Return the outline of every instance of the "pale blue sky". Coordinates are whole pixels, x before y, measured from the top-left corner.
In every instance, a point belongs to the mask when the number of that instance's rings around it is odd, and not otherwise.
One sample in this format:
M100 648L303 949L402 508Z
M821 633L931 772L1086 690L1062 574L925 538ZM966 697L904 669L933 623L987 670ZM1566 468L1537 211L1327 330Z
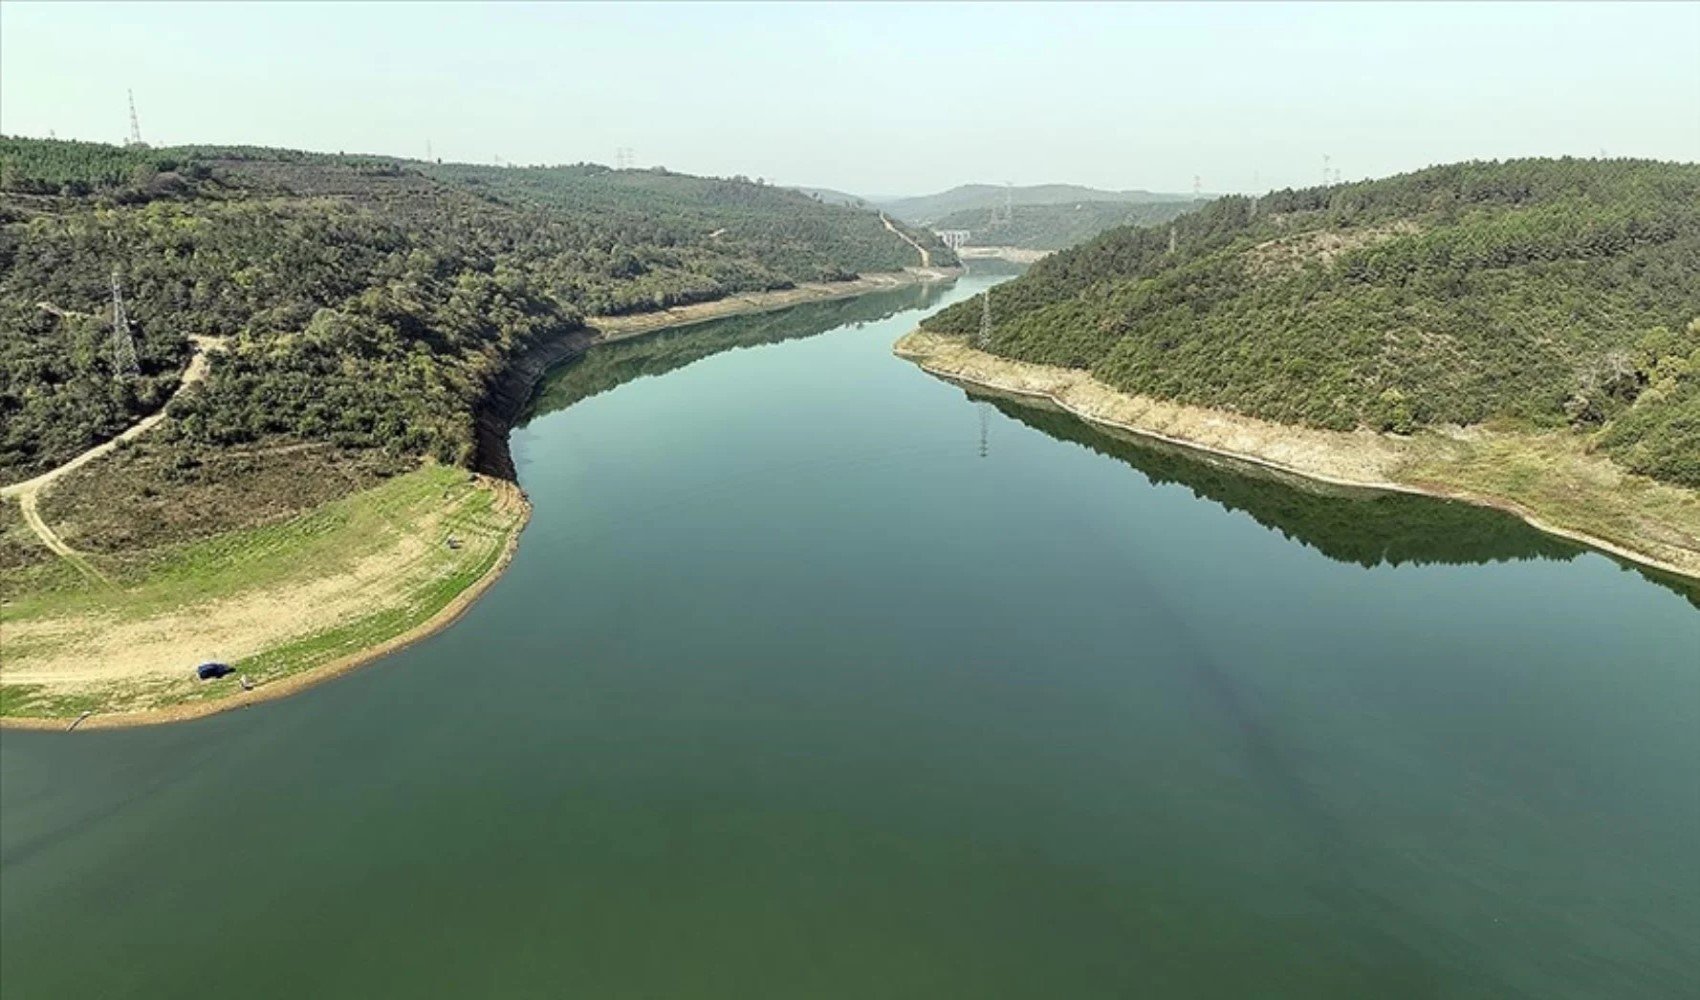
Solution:
M700 173L743 174L872 194L922 193L969 181L1054 182L1186 191L1197 174L1208 191L1317 183L1325 152L1349 180L1465 158L1608 153L1700 161L1700 4L1324 5L623 5L40 4L0 3L0 132L121 141L127 130L124 89L134 88L144 137L152 143L229 142L421 156L488 162L613 162L618 147L633 147L637 163Z

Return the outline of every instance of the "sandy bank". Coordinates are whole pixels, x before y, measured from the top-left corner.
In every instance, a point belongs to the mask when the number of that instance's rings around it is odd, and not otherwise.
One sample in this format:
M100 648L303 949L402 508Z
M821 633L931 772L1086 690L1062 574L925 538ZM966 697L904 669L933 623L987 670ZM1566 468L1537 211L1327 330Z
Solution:
M237 687L228 696L134 711L89 714L80 718L0 716L0 727L49 730L119 728L189 720L288 696L349 672L424 639L454 622L500 577L516 551L520 531L530 514L530 506L517 486L500 479L486 479L481 485L496 492L499 506L518 515L491 567L431 616L404 631L374 645L323 664L259 684L247 691Z
M957 250L959 258L965 261L992 259L1002 260L1016 264L1029 265L1050 256L1053 251L1041 250L1012 246L963 246Z
M774 310L808 302L845 298L883 290L950 279L959 275L962 269L951 267L929 267L865 274L851 281L801 284L791 289L736 294L725 298L654 312L590 318L587 325L600 332L600 340L612 341L671 327L729 316Z
M899 339L893 350L933 374L954 382L1045 400L1086 421L1336 485L1419 494L1467 502L1511 512L1539 530L1671 574L1700 580L1700 493L1626 473L1602 456L1587 454L1575 434L1528 435L1459 428L1405 437L1363 431L1337 432L1279 424L1227 412L1117 392L1083 371L1017 362L973 349L963 339L917 331ZM1520 475L1503 474L1513 466Z

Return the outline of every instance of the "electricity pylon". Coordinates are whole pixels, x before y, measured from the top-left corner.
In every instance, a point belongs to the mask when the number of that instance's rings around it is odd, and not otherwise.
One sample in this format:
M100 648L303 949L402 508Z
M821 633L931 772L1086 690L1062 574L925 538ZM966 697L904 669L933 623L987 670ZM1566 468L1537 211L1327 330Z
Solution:
M130 131L127 145L134 146L144 146L139 127L139 121L134 100L133 90L127 91L129 110Z
M113 298L112 351L114 377L121 381L139 376L139 362L122 294L119 271L113 270L111 277L111 286Z

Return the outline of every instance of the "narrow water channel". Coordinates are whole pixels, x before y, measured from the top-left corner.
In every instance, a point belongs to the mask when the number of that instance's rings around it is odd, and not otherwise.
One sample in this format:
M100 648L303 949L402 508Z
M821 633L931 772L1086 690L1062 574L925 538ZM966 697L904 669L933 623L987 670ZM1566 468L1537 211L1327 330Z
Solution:
M513 449L537 512L508 574L454 628L378 664L284 701L181 725L130 731L0 735L0 971L10 1000L44 997L1378 997L1672 997L1700 993L1700 618L1692 593L1484 510L1436 501L1305 488L1089 429L1062 414L967 394L890 355L890 344L925 314L994 280L972 274L950 288L911 289L703 325L598 349L550 377Z

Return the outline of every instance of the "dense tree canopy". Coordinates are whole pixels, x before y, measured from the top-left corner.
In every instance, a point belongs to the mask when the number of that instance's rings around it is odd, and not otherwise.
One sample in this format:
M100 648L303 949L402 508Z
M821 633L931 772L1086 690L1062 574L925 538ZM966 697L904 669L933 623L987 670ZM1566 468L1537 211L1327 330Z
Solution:
M1700 213L1700 165L1566 159L1457 164L1365 183L1220 199L1178 219L1171 225L1119 229L1047 259L992 294L994 327L989 349L1017 359L1085 368L1116 388L1325 428L1408 431L1424 425L1506 419L1601 434L1599 442L1633 470L1700 486L1700 374ZM927 321L929 329L970 335L979 328L980 302L960 304Z
M825 205L799 193L750 182L598 167L484 168L243 147L123 148L87 143L0 138L0 482L24 478L96 443L158 405L175 385L194 333L230 338L203 390L181 400L174 433L204 443L233 444L276 433L468 461L474 408L511 355L541 337L580 326L584 316L633 312L919 264L914 248L886 229L875 212ZM113 378L109 281L120 272L137 339L142 377L125 382ZM910 234L935 246L935 261L951 258L927 233Z

